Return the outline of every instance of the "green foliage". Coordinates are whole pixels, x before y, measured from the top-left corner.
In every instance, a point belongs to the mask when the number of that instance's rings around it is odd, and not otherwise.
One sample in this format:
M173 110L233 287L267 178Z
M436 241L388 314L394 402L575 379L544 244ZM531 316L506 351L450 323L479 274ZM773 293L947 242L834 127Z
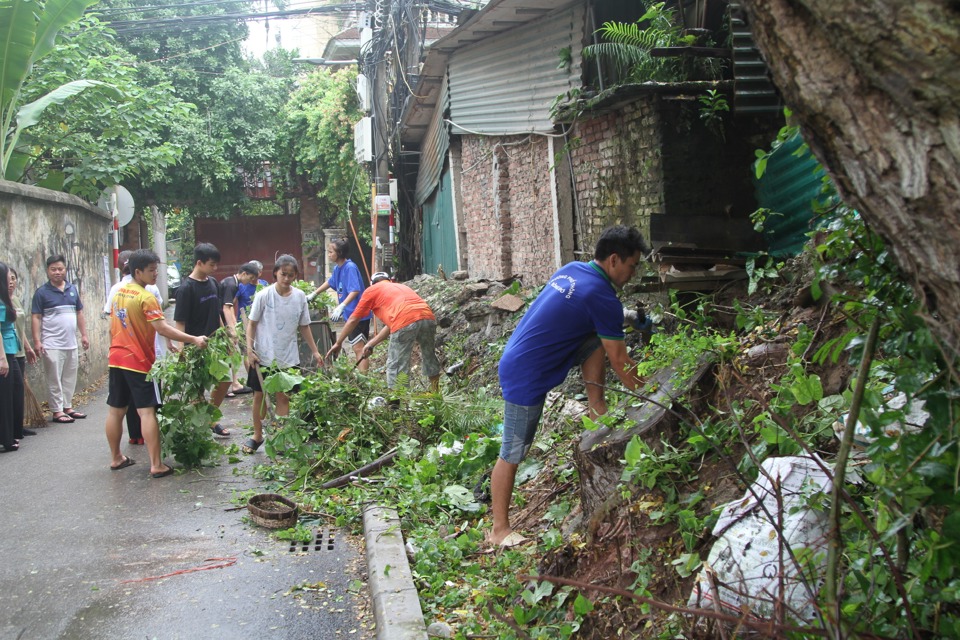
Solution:
M74 25L68 37L62 39L55 50L35 67L23 92L24 99L44 100L69 87L93 86L67 101L57 100L47 105L33 127L23 133L18 150L20 156L13 179L26 180L95 200L104 187L138 176L165 171L180 159L183 148L176 142L163 139L170 123L191 117L191 106L176 98L172 85L163 82L144 89L138 82L136 68L129 64L129 55L116 44L112 31L93 17L86 16Z
M320 210L330 212L330 220L343 220L366 202L366 190L358 187L364 180L357 181L361 169L354 159L353 144L353 126L362 116L353 83L356 79L356 69L346 68L335 72L321 67L307 75L282 109L278 143L280 173L287 191L300 191L307 183L316 196Z
M726 97L716 90L711 89L707 91L706 95L702 95L698 99L701 105L699 112L701 120L709 130L719 137L721 140L725 140L725 132L723 114L729 112L730 108Z
M646 12L634 23L607 22L597 31L606 41L584 47L583 54L585 59L598 58L611 64L619 81L615 84L641 83L649 81L664 82L675 82L692 79L714 79L719 77L722 67L717 61L705 58L687 59L676 57L653 57L650 52L653 48L688 46L695 43L696 37L692 35L685 35L675 9L666 7L666 3L643 0Z
M190 467L199 466L220 452L220 446L214 442L211 427L222 415L219 409L204 399L205 395L221 382L231 380L231 369L241 365L241 355L222 328L209 339L206 349L187 346L180 355L171 355L157 362L151 372L151 377L159 382L164 394L164 404L158 413L164 455L172 455L180 464Z
M330 288L318 295L309 302L310 309L322 312L323 316L327 313L328 309L337 305L336 294ZM302 280L298 280L292 283L292 286L302 291L309 296L317 288L313 283Z
M20 118L20 109L23 102L21 93L35 64L53 51L58 33L66 26L80 17L87 7L94 3L89 0L49 0L44 3L33 0L3 0L0 4L0 50L3 54L0 58L0 176L8 176L12 156L18 145L20 134L30 125L27 121L13 123ZM74 93L60 91L40 102L34 101L34 114L29 119L35 123L36 116L49 104L59 104ZM73 85L78 90L94 85Z
M759 288L769 294L775 284L780 283L780 272L784 266L782 262L776 261L773 257L766 254L762 254L748 258L745 267L749 279L748 290L748 295L753 295Z
M241 171L252 172L262 170L262 163L276 160L276 132L281 107L292 90L296 73L290 59L298 54L277 49L266 56L264 63L244 58L241 46L249 30L242 19L205 21L203 17L231 13L241 14L251 8L247 2L158 5L148 0L106 0L97 7L104 21L115 21L118 43L127 53L126 58L137 61L134 67L139 85L148 87L169 86L178 98L192 107L183 117L169 118L161 138L164 143L183 149L177 165L142 172L125 181L138 204L156 204L166 209L175 206L191 218L195 215L226 217L246 208ZM137 28L142 24L175 17L185 17L182 28Z
M833 307L839 317L826 337L815 335L820 331L798 326L797 341L788 355L785 374L773 385L774 397L764 408L752 401L732 404L730 412L753 444L739 467L749 474L766 455L801 453L805 447L820 449L832 436L834 422L845 422L843 412L851 407L852 393L825 397L822 381L813 366L858 365L867 355L873 357L859 418L858 439L866 443L861 485L846 485L847 498L840 505L840 609L845 632L893 637L954 636L960 628L957 593L960 529L956 526L960 503L957 480L960 440L956 428L958 385L955 362L948 362L923 319L928 312L900 270L887 245L854 210L841 201L832 182L826 178L814 209L820 223L809 252L815 267L811 287L814 297ZM876 354L864 354L868 328L878 319L880 329ZM766 318L742 308L738 323L744 327L762 327ZM773 281L769 261L761 268L756 262L752 282ZM783 127L772 149L799 135L796 126ZM758 150L755 171L760 176L772 151ZM921 404L928 415L907 424L911 409ZM828 301L821 300L825 291L834 292ZM809 351L811 362L801 359Z

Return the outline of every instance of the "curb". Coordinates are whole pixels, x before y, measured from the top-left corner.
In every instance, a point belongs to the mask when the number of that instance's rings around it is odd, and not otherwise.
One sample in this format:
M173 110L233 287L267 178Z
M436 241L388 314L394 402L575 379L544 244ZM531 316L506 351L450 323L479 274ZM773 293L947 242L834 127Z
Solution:
M427 636L421 607L408 562L398 516L394 509L373 505L363 510L363 518L368 574L368 584L376 623L378 640L426 640Z

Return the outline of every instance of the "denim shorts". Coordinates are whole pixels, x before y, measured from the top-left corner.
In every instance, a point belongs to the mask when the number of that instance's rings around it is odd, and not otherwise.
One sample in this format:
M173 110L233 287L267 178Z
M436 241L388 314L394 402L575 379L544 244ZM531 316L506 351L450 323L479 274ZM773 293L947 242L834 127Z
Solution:
M504 417L503 438L499 457L509 464L519 464L526 456L532 444L542 413L544 404L541 400L539 404L532 406L526 406L518 405L505 401Z

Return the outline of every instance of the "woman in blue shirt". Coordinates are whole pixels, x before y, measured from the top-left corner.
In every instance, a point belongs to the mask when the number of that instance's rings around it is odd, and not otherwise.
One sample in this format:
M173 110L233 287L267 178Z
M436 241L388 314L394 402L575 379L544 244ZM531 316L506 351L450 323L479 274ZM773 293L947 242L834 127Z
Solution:
M16 312L9 294L9 285L10 273L6 263L0 262L0 338L0 412L0 444L5 452L17 451L19 447L19 439L23 437L24 395L23 379L15 356L20 350L20 343L15 324Z
M335 290L339 304L330 312L330 318L334 323L349 319L356 307L365 288L361 273L356 264L348 256L349 244L345 237L329 243L327 254L328 259L336 264L331 277L306 298L310 301L327 289ZM350 333L346 339L351 345L356 356L360 371L365 373L369 367L369 361L363 357L364 348L369 337L370 320L373 314L367 314Z

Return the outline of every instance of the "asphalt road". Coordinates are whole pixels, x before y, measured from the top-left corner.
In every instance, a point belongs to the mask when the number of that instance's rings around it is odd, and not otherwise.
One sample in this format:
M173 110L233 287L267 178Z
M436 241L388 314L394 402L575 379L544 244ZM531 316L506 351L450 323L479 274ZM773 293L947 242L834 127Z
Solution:
M86 403L76 403L90 418L67 425L49 425L23 441L21 451L0 454L1 513L0 518L0 639L92 638L221 639L264 637L283 639L316 638L371 638L372 619L364 596L348 593L348 585L366 574L356 543L342 531L318 526L316 544L291 552L289 542L275 540L268 531L252 524L230 499L239 491L260 488L250 472L254 463L266 462L263 452L231 464L224 456L219 466L189 471L160 479L151 479L145 447L127 444L126 432L121 450L138 464L113 473L104 432L106 388L89 392ZM241 443L248 435L240 425L250 425L250 395L224 401L225 425L233 430L226 442Z

